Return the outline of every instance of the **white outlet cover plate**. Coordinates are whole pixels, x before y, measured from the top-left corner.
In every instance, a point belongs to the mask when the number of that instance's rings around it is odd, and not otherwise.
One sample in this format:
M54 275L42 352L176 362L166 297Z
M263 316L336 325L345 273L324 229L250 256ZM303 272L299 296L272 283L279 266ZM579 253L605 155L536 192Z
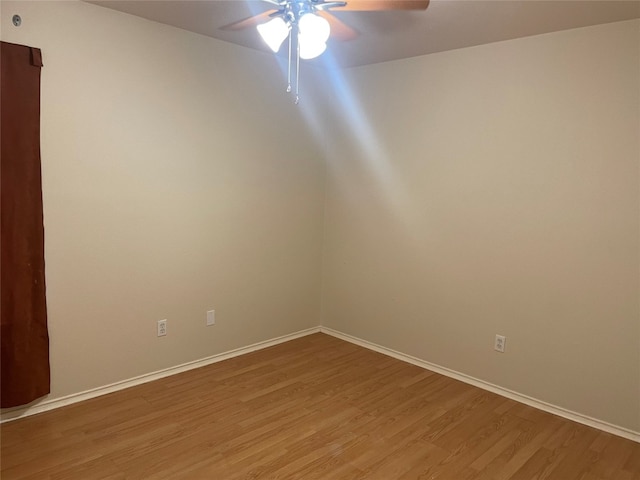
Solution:
M215 325L215 310L209 310L211 311L207 311L207 314L206 325L209 326Z
M162 336L166 336L167 330L167 320L165 319L163 320L158 320L157 325L157 335L158 337Z

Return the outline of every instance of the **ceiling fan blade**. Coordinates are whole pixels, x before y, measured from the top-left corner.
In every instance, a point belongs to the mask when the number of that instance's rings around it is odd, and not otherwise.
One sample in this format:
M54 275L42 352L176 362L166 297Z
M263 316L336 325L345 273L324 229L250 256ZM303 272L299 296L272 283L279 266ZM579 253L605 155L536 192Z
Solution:
M429 0L348 0L346 6L342 7L336 7L335 12L345 11L374 11L397 10L425 10L429 4Z
M319 10L315 13L324 18L329 22L331 31L331 38L333 38L344 41L352 40L358 36L358 32L334 16L330 13L326 11Z
M345 7L347 3L346 1L330 1L318 0L317 4L312 1L312 5L315 11L322 10L327 10L332 8Z
M270 19L272 14L277 12L277 10L271 10L259 14L254 16L249 17L239 21L220 27L223 30L239 30L251 27L254 27L260 24L264 23Z

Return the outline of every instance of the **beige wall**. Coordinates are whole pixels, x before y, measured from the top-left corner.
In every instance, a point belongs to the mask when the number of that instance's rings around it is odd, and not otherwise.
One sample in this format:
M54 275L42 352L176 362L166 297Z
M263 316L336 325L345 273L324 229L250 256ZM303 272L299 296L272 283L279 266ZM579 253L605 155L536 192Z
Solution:
M129 378L319 325L323 171L322 156L306 126L305 106L295 107L284 92L284 78L271 56L87 4L72 2L2 2L2 40L41 47L45 66L42 71L42 160L46 247L46 267L52 367L52 399ZM168 318L168 336L156 338L156 320ZM205 328L205 311L216 309L217 326ZM13 13L22 14L23 24L19 29L10 24Z
M332 125L326 198L323 325L533 397L631 430L640 431L639 191L640 133L640 21L630 21L521 39L354 69L344 74L342 101ZM506 354L493 351L494 334L507 335Z

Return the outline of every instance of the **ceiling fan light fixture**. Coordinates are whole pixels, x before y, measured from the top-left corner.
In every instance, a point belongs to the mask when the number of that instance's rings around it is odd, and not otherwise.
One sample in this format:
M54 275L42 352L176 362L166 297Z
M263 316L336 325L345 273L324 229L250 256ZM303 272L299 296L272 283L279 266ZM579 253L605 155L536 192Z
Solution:
M305 13L300 18L298 23L301 34L312 38L319 43L325 43L328 39L330 35L330 23L324 18L312 13Z
M282 17L276 17L268 22L261 24L256 27L260 35L265 42L274 53L277 53L282 44L289 34L290 29L290 25L286 23Z
M300 60L313 59L325 52L332 28L335 39L350 40L357 36L357 31L332 15L330 10L337 8L346 11L425 10L429 4L429 0L296 0L263 0L271 5L270 9L223 27L227 30L238 30L251 26L257 26L257 30L264 41L275 54L279 51L284 41L288 38L287 92L295 92L295 104L299 102L300 68Z

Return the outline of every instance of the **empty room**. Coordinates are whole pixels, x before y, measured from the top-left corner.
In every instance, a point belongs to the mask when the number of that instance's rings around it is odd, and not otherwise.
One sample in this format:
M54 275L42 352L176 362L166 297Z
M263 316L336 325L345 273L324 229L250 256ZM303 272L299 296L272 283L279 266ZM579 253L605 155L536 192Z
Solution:
M640 480L640 1L434 0L206 0L0 1L1 73L1 371L0 476L3 480L214 479Z

